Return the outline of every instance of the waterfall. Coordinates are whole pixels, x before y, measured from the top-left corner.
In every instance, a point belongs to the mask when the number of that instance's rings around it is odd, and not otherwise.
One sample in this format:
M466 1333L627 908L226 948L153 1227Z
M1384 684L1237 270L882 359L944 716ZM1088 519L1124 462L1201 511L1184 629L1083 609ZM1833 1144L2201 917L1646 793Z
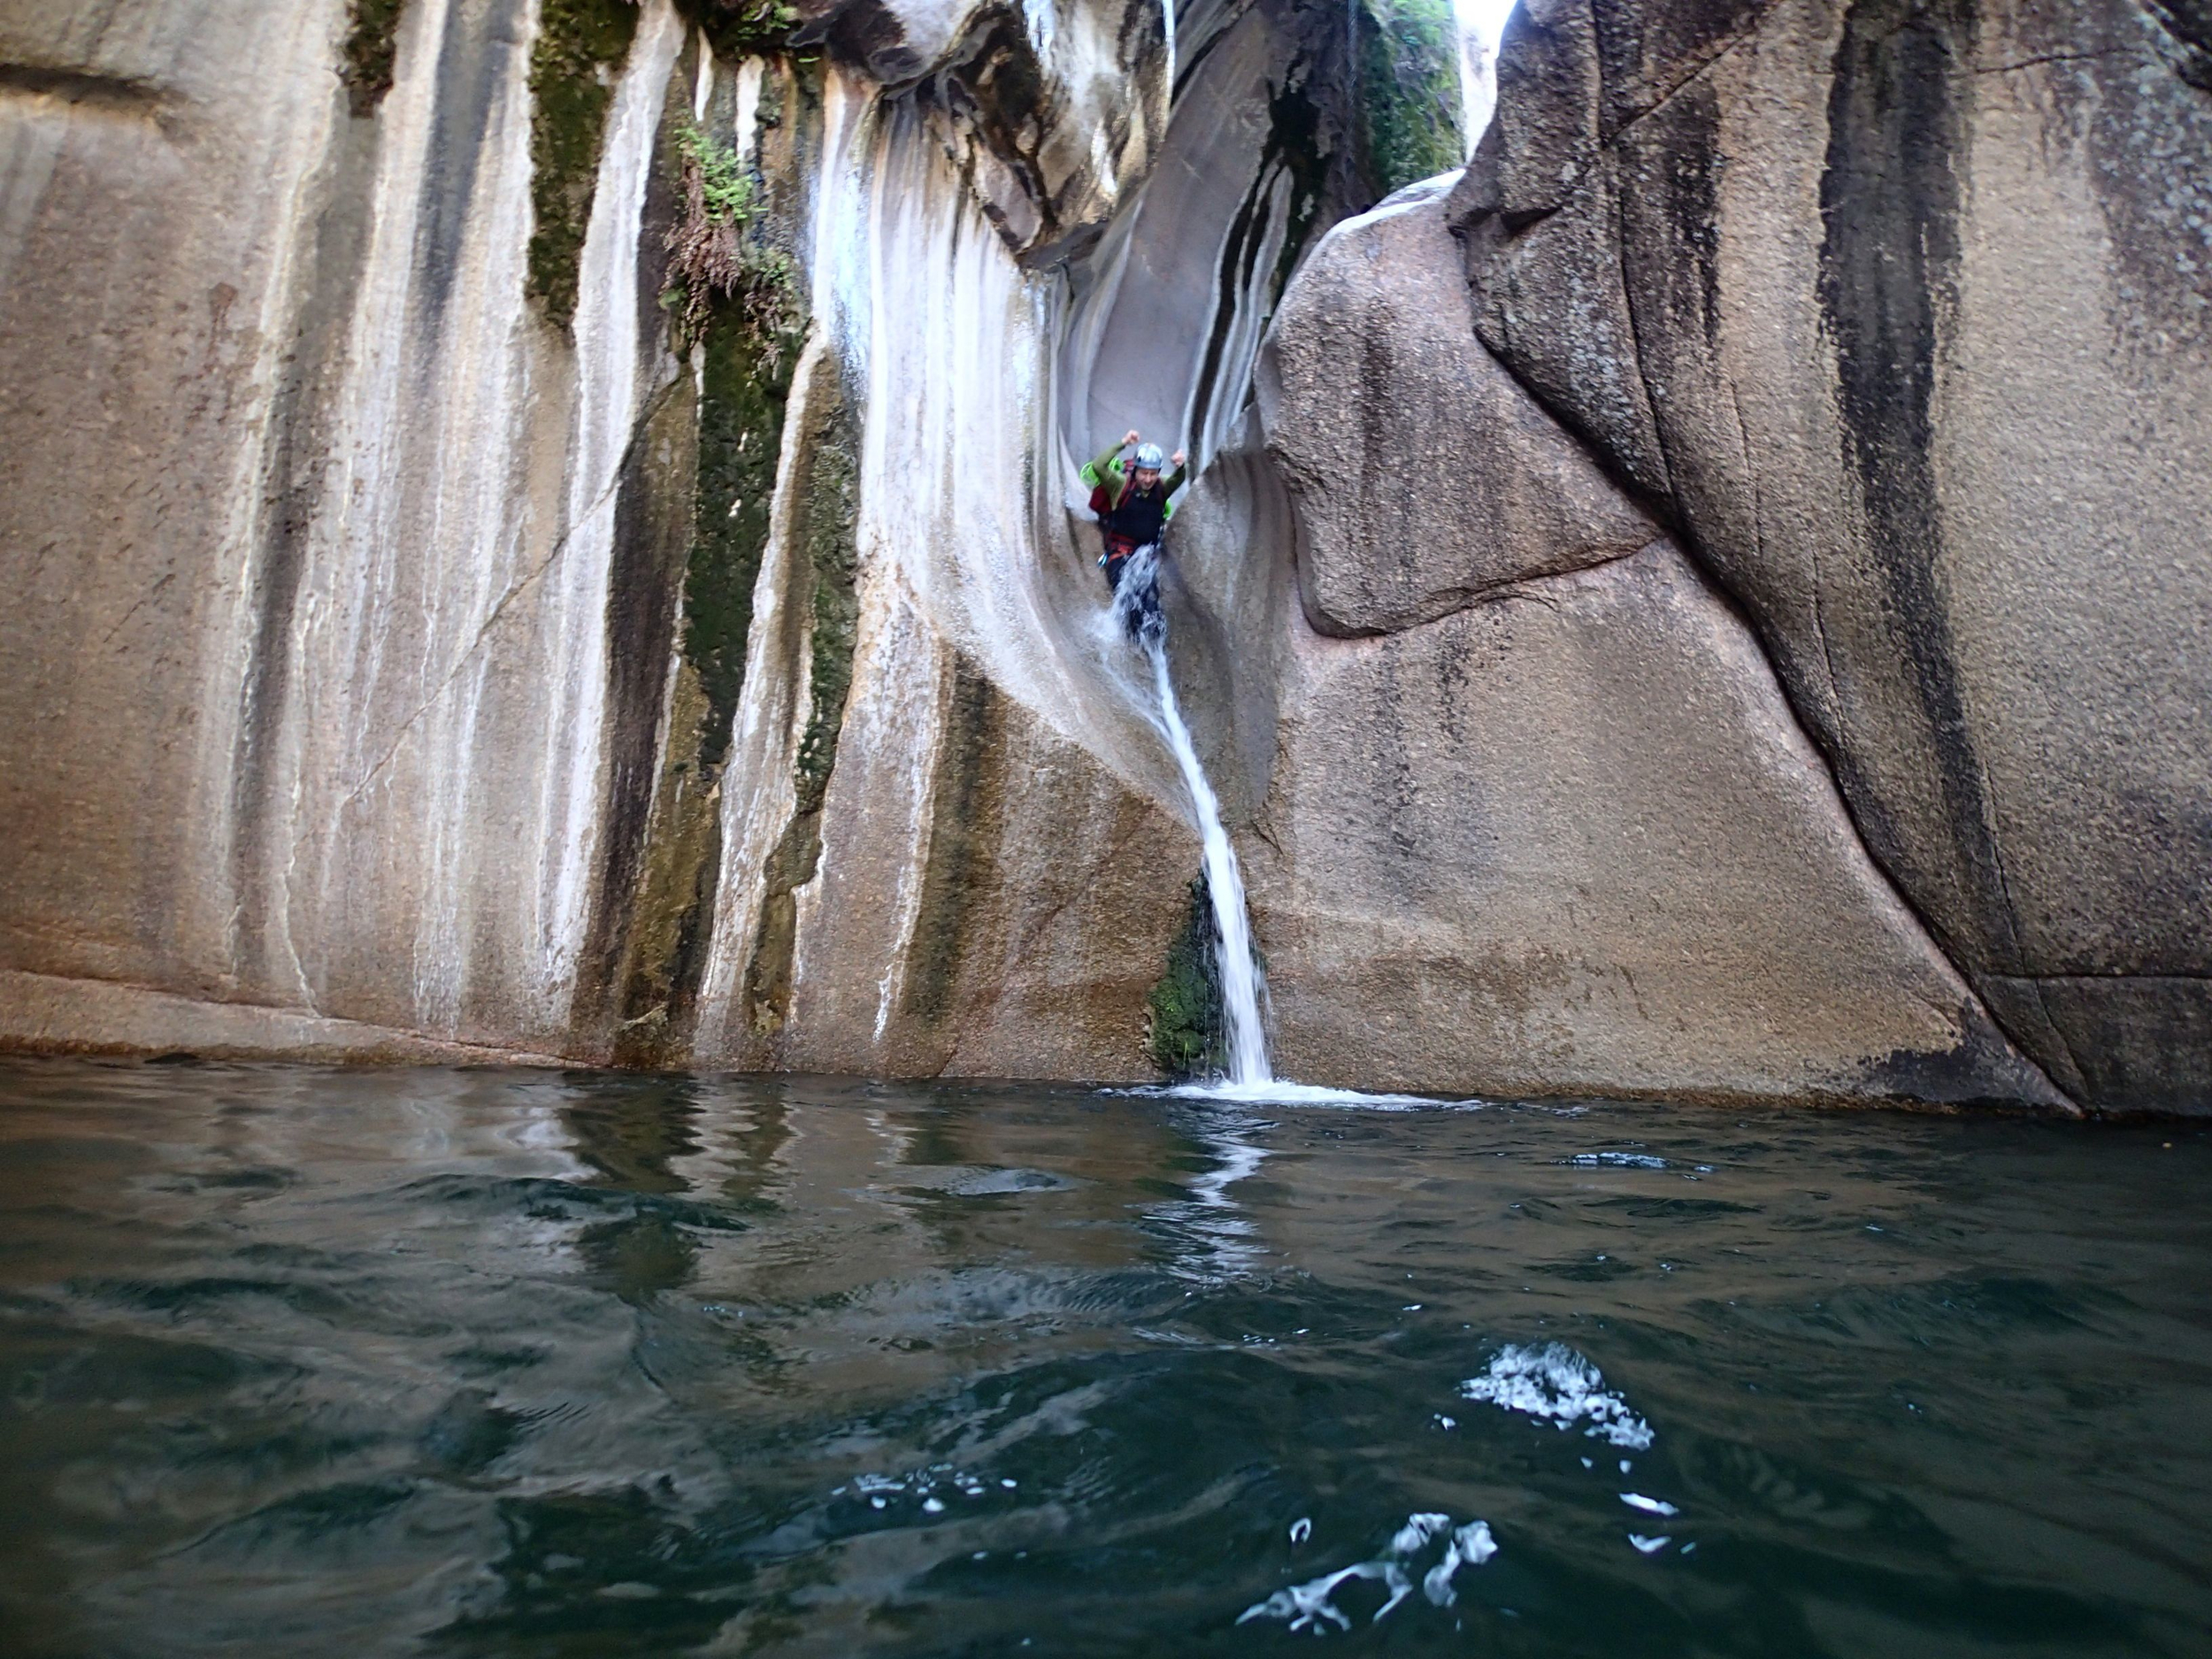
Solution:
M1198 757L1174 693L1166 655L1166 626L1158 595L1157 546L1139 549L1125 569L1115 600L1118 616L1149 660L1159 707L1159 726L1190 795L1202 838L1203 864L1215 922L1217 970L1227 1028L1226 1084L1240 1090L1272 1084L1261 1010L1265 984L1254 950L1240 868L1220 815L1217 801Z

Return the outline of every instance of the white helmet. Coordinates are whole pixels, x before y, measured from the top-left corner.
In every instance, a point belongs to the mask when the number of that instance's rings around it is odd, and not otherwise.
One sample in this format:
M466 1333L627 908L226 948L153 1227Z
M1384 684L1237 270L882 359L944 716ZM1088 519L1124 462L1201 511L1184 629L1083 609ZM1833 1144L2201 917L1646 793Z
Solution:
M1137 470L1148 470L1157 472L1164 470L1165 457L1158 445L1147 442L1137 447L1133 461L1133 468Z

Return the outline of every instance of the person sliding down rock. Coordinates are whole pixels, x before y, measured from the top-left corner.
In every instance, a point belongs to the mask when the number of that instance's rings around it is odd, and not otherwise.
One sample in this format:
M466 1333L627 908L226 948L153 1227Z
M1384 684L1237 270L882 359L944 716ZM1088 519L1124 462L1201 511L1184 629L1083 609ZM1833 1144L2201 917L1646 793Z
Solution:
M1090 505L1101 526L1103 545L1099 562L1111 592L1118 591L1125 561L1140 548L1157 542L1173 510L1171 498L1186 480L1185 454L1179 449L1171 458L1173 471L1163 477L1164 455L1156 445L1139 442L1140 434L1133 430L1080 470L1082 480L1092 488ZM1131 446L1137 446L1125 466L1121 452Z

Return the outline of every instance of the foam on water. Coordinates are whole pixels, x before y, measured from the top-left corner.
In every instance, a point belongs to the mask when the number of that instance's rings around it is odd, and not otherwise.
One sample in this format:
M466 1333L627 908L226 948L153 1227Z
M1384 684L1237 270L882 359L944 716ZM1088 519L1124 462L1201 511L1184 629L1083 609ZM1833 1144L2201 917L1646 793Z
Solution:
M1644 1450L1653 1443L1653 1429L1617 1394L1605 1391L1602 1373L1586 1357L1556 1341L1540 1348L1508 1345L1494 1358L1484 1374L1462 1382L1461 1395L1548 1421L1562 1431L1586 1422L1585 1434L1628 1449Z
M1236 1619L1239 1625L1256 1619L1283 1619L1291 1630L1325 1633L1327 1624L1348 1632L1354 1621L1333 1599L1342 1586L1363 1581L1380 1582L1387 1595L1368 1622L1378 1623L1407 1600L1415 1587L1409 1565L1440 1536L1448 1537L1442 1555L1422 1574L1419 1588L1431 1605L1447 1608L1457 1600L1452 1579L1462 1566L1483 1564L1498 1552L1487 1523L1479 1518L1455 1527L1448 1513L1416 1512L1396 1531L1384 1554L1282 1589L1246 1609ZM1310 1534L1310 1523L1301 1521L1306 1533L1292 1529L1294 1545Z
M1211 1101L1222 1103L1316 1107L1392 1111L1478 1109L1487 1103L1476 1099L1446 1100L1402 1094L1376 1093L1304 1084L1271 1077L1248 1082L1228 1079L1189 1082L1160 1089L1132 1092L1161 1094L1176 1098Z

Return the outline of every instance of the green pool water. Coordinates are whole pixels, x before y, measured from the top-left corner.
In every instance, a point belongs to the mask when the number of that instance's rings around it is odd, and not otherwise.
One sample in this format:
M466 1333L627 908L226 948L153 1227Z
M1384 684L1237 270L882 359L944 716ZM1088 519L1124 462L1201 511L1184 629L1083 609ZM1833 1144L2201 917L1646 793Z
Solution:
M2202 1128L1632 1106L1274 1107L1016 1086L12 1061L0 1072L0 1642L6 1655L1234 1655L1307 1651L1543 1655L2212 1655L2212 1138Z

